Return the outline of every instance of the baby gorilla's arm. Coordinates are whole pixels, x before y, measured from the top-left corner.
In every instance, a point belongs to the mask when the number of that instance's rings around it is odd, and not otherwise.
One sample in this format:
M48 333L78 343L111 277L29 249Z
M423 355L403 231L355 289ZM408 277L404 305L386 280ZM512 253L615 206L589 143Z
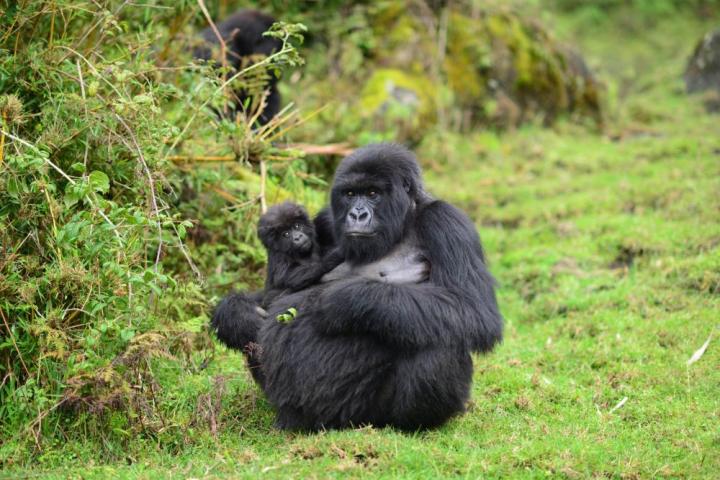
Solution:
M280 288L286 288L294 292L304 289L319 282L322 276L336 267L343 261L342 253L336 249L325 255L322 259L316 258L296 266L287 270L283 279L278 283Z
M430 267L429 263L422 253L417 247L406 244L401 244L391 253L378 261L365 265L353 266L346 262L343 263L322 277L322 283L353 277L361 277L384 283L405 284L420 283L428 279Z

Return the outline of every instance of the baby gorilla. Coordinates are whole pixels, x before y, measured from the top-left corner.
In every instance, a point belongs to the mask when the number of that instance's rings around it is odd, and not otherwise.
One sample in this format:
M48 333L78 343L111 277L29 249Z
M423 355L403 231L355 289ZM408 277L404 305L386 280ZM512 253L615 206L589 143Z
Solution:
M267 250L268 259L267 274L262 305L267 305L281 292L295 292L318 282L322 276L342 261L337 254L331 253L321 260L314 226L303 207L289 201L270 208L259 220L258 233L261 241Z

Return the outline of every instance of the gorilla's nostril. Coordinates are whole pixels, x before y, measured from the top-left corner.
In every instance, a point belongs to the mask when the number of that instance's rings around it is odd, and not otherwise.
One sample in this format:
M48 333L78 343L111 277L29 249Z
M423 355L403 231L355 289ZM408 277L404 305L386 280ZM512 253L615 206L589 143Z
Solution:
M368 219L369 215L369 213L367 212L363 212L359 215L358 220L360 221L364 221Z

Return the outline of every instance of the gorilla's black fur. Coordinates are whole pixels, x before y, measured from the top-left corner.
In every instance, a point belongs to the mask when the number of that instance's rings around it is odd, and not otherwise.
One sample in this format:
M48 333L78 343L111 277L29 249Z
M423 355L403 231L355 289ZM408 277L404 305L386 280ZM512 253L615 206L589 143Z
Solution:
M247 65L249 57L257 55L268 56L280 49L282 45L279 39L262 35L277 21L272 17L264 13L253 10L240 10L215 26L226 44L226 63L236 72ZM265 88L268 92L265 107L258 118L258 123L263 126L278 113L280 109L281 98L277 88L277 78L271 73ZM204 44L194 50L195 59L212 60L212 48L219 45L219 41L213 29L209 27L199 32ZM242 111L247 102L255 101L245 90L234 91L236 98L234 109L229 113L233 119L236 113Z
M429 263L429 278L421 283L387 284L360 277L345 278L279 297L269 306L269 318L257 314L251 295L232 294L217 306L212 323L220 339L230 346L245 351L252 373L278 411L276 425L281 428L310 430L348 427L361 424L388 425L411 430L436 426L463 410L468 397L472 376L471 352L489 352L502 336L502 319L496 303L493 280L486 267L481 244L474 225L463 213L443 201L432 199L423 189L420 170L412 153L400 146L387 144L364 147L343 160L337 171L331 194L331 215L336 243L351 264L360 265L380 259L406 241L421 251ZM290 324L281 324L273 318L291 307L297 308L298 315ZM259 344L261 354L248 353L247 345Z

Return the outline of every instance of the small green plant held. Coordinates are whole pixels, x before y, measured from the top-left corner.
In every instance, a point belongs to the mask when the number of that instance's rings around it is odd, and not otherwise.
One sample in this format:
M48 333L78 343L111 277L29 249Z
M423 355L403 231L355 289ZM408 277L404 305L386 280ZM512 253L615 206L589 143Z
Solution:
M285 324L289 323L296 318L297 314L297 309L296 309L292 307L285 312L276 316L276 320L281 323L285 323Z

